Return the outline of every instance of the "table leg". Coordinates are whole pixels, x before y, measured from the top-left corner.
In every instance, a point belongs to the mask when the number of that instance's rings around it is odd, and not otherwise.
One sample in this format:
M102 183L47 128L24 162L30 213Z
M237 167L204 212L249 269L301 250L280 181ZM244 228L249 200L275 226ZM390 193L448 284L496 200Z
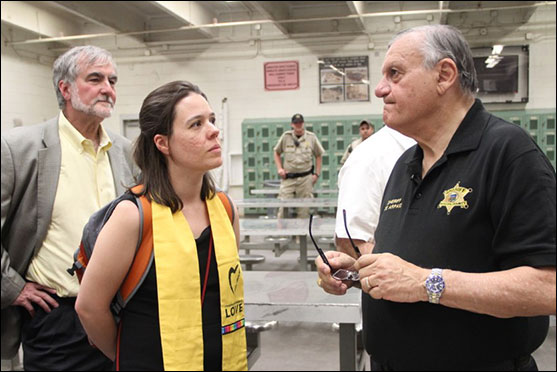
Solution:
M340 323L339 334L340 369L342 371L355 371L357 366L357 344L355 324L351 323Z
M300 271L307 271L307 236L302 234L299 238L300 244Z
M261 349L260 332L250 332L246 330L247 342L247 349L248 369L251 369L255 363L259 358L261 354Z

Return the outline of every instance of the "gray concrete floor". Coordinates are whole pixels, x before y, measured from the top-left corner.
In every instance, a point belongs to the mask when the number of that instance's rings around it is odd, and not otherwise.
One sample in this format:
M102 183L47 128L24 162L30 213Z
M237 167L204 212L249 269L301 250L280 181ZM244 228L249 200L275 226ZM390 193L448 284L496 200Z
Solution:
M307 370L339 370L339 336L331 324L292 322L279 322L275 328L261 333L261 355L252 367L251 371L273 371L280 370L284 371ZM274 257L272 251L262 250L252 250L249 254L259 254L265 256L265 262L254 265L253 270L270 271L285 271L298 270L298 252L293 250L286 251L279 257ZM555 317L552 315L550 329L545 342L534 354L540 371L556 371L556 336ZM308 254L315 254L311 249Z

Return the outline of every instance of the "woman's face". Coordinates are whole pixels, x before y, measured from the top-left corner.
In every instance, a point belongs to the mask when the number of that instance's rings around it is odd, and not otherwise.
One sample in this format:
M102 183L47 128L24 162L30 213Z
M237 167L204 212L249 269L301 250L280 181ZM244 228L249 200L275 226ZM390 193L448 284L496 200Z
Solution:
M218 137L220 131L215 125L215 115L205 98L197 93L191 93L186 97L180 100L175 107L175 117L171 136L156 135L154 140L161 152L166 155L170 170L177 168L184 170L204 173L222 165L222 155L220 143Z

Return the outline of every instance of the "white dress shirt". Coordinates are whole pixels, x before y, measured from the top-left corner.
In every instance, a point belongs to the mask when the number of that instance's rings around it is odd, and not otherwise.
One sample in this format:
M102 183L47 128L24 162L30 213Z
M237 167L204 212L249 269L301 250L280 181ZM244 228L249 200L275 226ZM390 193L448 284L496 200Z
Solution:
M338 184L339 188L335 232L338 238L348 238L344 225L343 214L345 208L348 229L352 238L374 243L374 234L378 223L383 193L392 170L396 162L405 150L414 145L415 141L386 126L385 126L354 149L341 169L338 178Z

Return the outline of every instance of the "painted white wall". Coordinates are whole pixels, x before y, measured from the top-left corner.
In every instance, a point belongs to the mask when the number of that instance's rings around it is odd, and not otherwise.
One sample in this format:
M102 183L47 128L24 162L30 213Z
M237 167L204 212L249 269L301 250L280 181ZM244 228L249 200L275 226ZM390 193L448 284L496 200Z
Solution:
M16 54L12 49L4 47L2 42L1 55L1 128L2 132L18 125L30 125L45 121L55 116L58 112L58 108L52 81L52 66L45 59L41 59L42 63L36 58L31 58Z
M229 106L229 118L231 125L231 136L230 151L235 152L241 151L241 122L247 118L262 118L283 117L289 119L296 111L308 116L368 114L381 112L381 102L373 97L371 102L319 105L319 88L317 55L308 55L297 57L270 59L259 56L249 59L188 61L148 63L120 63L118 67L119 78L118 91L117 114L131 114L139 111L143 98L153 89L167 82L175 80L189 80L198 85L206 94L215 112L220 115L222 99L227 97ZM263 66L265 62L296 59L300 64L300 86L297 90L274 91L265 91ZM370 62L372 73L372 85L379 80L378 71L382 58L372 56ZM369 53L365 51L359 55ZM373 95L373 86L370 93Z
M529 78L529 102L525 109L552 108L556 108L556 95L555 84L557 79L556 70L556 44L555 39L551 40L547 39L538 43L530 45Z

